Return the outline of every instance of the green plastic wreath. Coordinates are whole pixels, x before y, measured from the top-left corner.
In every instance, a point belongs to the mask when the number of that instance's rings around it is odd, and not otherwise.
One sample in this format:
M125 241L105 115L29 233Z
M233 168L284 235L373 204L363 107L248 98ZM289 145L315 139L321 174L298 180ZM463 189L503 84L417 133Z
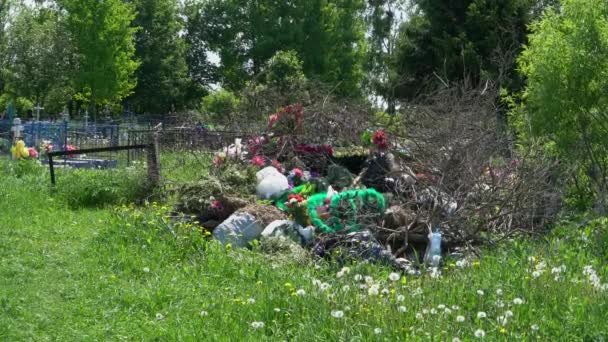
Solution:
M308 210L313 224L320 229L326 232L331 233L341 231L349 227L352 232L361 229L357 222L358 213L364 205L374 205L379 213L384 213L385 209L385 199L380 193L373 189L367 189L365 190L352 190L343 192L333 196L329 202L329 209L328 211L330 215L329 224L327 223L318 215L317 208L324 206L326 201L327 193L323 193L312 196L308 201ZM342 204L346 204L347 209L346 225L342 223L345 220L341 218L341 212Z

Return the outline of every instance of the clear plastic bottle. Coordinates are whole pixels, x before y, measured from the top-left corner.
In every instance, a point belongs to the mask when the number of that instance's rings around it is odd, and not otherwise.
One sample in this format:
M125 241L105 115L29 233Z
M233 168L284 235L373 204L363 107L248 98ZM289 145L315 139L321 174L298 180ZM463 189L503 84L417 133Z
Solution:
M438 267L440 263L441 259L441 245L442 235L440 231L432 232L429 236L429 245L426 252L425 258L425 262L430 265L434 267Z

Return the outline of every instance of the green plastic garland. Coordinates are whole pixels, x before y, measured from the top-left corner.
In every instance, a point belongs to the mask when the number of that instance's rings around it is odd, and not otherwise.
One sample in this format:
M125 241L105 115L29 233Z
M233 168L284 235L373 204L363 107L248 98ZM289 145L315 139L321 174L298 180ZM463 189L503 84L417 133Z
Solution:
M327 193L323 193L312 196L308 201L308 210L313 224L322 230L329 233L337 232L349 227L352 232L361 229L357 224L357 214L364 205L375 205L379 213L384 213L385 207L385 202L384 197L380 193L373 189L367 189L365 190L352 190L343 192L333 196L329 203L330 224L325 223L319 216L317 212L317 208L325 205ZM342 223L340 208L343 203L347 204L348 209L346 226Z

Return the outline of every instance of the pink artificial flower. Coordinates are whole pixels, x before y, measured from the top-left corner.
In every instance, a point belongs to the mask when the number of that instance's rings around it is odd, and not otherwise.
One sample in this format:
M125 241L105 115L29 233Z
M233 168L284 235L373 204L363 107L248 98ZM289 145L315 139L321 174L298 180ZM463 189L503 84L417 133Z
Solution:
M29 155L30 157L35 159L38 158L38 153L36 149L32 147L31 147L29 148L28 149Z
M259 156L254 156L251 161L251 164L258 167L263 167L267 164L266 163L265 159L261 156L257 155Z
M213 200L211 203L211 208L215 210L221 210L223 209L223 205L222 205L221 201L217 200Z
M283 167L281 163L278 160L274 159L271 162L273 167L275 167L279 172L283 173Z
M295 177L302 178L304 176L304 172L300 169L298 168L294 168L292 171Z

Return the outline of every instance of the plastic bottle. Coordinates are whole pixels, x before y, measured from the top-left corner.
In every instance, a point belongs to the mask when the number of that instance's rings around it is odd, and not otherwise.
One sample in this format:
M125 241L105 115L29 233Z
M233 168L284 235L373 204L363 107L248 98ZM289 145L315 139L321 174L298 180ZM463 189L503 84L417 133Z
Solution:
M440 231L432 232L429 236L429 240L430 242L425 258L426 263L431 265L434 267L438 267L441 260L441 245L442 235Z

